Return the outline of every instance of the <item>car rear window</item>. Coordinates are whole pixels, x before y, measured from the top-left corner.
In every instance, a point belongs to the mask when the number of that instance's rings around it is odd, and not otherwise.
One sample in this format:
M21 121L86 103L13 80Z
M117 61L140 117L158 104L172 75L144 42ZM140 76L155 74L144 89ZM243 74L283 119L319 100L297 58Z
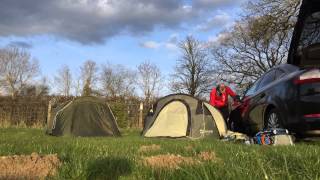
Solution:
M300 43L300 47L298 47L303 49L312 45L320 43L320 12L315 12L306 18L305 22L301 36Z

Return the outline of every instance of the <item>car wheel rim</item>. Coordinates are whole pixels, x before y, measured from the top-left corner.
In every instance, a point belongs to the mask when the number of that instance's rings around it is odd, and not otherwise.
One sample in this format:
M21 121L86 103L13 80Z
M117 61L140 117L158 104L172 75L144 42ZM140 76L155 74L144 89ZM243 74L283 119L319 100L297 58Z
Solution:
M271 113L268 119L268 128L278 128L279 126L279 119L277 114L276 113L272 113L272 115Z

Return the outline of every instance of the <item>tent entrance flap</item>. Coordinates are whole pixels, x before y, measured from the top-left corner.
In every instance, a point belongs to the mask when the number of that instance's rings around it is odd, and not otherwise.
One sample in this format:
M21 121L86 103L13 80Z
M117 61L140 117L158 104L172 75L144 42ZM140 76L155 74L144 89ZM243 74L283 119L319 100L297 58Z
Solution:
M215 123L220 135L220 137L226 136L228 131L227 126L225 120L220 112L215 108L209 104L208 103L204 103L204 104L206 107L211 113L215 122Z
M160 112L154 122L154 123L150 129L146 132L145 136L148 137L185 137L187 134L188 122L188 110L185 104L179 101L173 101L164 107Z

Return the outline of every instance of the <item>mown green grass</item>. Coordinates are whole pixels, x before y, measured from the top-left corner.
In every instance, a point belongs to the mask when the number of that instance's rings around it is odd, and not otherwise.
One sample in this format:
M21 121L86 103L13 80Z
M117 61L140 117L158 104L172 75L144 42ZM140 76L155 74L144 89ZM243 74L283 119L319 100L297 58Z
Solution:
M7 128L5 129L0 129L0 156L19 154L29 154L36 152L42 155L57 153L63 163L59 170L59 174L52 179L192 179L196 180L203 179L306 179L320 179L320 143L306 144L308 143L300 143L293 146L276 147L238 144L230 143L212 139L207 139L194 141L186 139L150 139L140 137L138 131L128 131L123 132L123 137L117 138L85 138L63 137L53 137L45 135L43 130L36 129L16 128ZM188 166L175 170L154 169L144 166L141 162L143 157L161 154L177 154L190 157L202 151L214 151L220 160L216 162L209 162L193 166ZM156 144L161 146L161 150L152 152L143 153L139 153L139 148L143 145L150 145ZM186 150L185 146L191 146L194 148L190 151Z

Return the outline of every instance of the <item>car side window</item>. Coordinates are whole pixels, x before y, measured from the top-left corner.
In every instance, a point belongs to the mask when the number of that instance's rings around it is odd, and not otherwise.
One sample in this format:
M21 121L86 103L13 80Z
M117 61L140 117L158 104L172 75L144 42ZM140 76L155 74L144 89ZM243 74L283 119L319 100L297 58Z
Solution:
M246 96L250 96L254 94L255 93L258 86L261 80L262 79L258 79L247 91L245 95Z
M275 72L275 79L278 79L282 77L285 73L286 72L280 69L276 69Z
M266 75L264 75L263 79L262 79L260 84L259 85L257 90L262 88L266 86L275 80L275 76L276 76L275 70L273 70L269 71Z

